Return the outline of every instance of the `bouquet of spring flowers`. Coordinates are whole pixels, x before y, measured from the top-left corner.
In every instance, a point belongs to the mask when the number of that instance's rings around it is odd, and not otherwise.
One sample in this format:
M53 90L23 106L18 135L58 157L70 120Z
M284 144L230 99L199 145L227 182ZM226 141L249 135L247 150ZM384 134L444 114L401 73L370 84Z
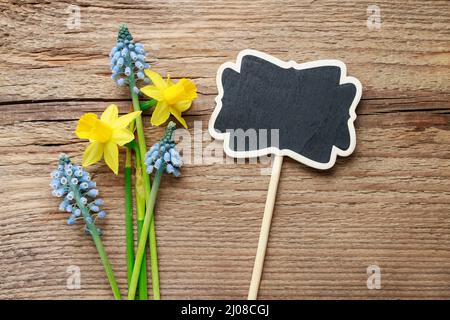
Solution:
M121 300L121 294L101 240L101 230L95 226L97 219L103 219L107 214L100 208L105 201L98 198L98 187L90 178L89 173L83 169L103 159L115 175L119 174L119 147L125 148L124 173L125 206L124 215L126 235L126 256L128 287L128 299L134 300L138 294L139 299L148 299L146 249L149 244L153 299L160 299L160 292L154 211L159 185L164 172L179 177L182 160L172 137L176 127L175 121L169 122L162 138L148 150L144 135L144 122L141 113L152 108L151 125L160 126L167 122L171 115L186 129L187 125L181 114L190 108L193 100L197 98L196 85L191 80L183 78L176 83L168 76L165 80L157 73L149 69L150 65L146 61L147 54L142 44L135 42L126 25L120 25L117 40L110 54L112 78L119 87L128 87L132 101L133 111L120 117L117 105L109 105L99 118L95 113L86 113L79 119L75 132L80 139L87 139L89 143L83 155L82 166L74 165L66 154L60 155L57 169L51 174L53 195L62 199L59 209L70 214L66 224L72 225L79 221L84 221L84 229L87 235L92 237L102 262L115 298ZM137 248L134 247L134 220L137 227ZM136 206L136 220L133 216L133 201ZM132 185L133 171L135 176L135 186Z

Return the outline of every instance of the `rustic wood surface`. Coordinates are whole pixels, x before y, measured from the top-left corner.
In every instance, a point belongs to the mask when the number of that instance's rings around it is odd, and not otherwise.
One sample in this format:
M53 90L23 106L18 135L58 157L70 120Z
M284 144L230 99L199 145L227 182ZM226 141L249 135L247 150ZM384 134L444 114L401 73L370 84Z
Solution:
M127 22L136 39L146 44L153 69L176 78L188 76L197 82L201 97L185 115L192 134L197 120L197 133L204 131L204 148L208 143L207 122L214 107L216 70L221 63L235 59L238 51L245 48L261 50L285 60L306 61L327 58L341 59L347 63L349 74L360 79L363 86L363 98L357 110L357 150L351 157L339 160L332 170L325 172L310 169L291 160L284 161L263 277L259 297L263 299L396 298L450 298L450 1L277 1L263 0L241 1L160 1L34 1L0 0L0 195L0 299L111 299L112 295L94 247L80 228L65 226L65 215L58 212L56 199L51 197L48 185L59 152L66 152L79 162L86 143L77 139L73 133L79 116L86 112L100 112L110 103L117 103L125 113L130 105L126 90L117 88L110 79L108 54L114 42L119 23ZM246 299L269 178L260 172L267 164L242 163L238 164L187 164L180 179L163 178L156 216L162 299ZM123 204L123 175L116 177L101 163L90 169L99 185L110 217L103 223L105 245L123 292L126 286ZM381 268L381 290L368 290L366 268L373 263ZM367 6L374 4L380 6L382 22L380 31L367 28ZM81 290L66 289L67 268L73 265L81 268ZM80 29L67 29L68 5L78 5L82 11ZM146 115L146 132L149 143L156 141L162 129L151 127Z

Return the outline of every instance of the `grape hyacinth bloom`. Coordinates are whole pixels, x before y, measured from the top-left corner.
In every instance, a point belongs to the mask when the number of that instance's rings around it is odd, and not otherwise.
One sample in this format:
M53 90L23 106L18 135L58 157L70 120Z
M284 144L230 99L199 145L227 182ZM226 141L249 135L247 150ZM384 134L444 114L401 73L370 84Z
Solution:
M133 38L126 25L121 25L119 29L116 46L113 47L110 53L110 63L112 74L111 78L115 81L118 86L123 86L126 84L133 86L132 90L137 94L139 94L140 89L136 87L136 81L141 80L146 84L150 83L150 79L146 77L142 70L150 68L150 65L145 61L147 54L144 48L143 44L134 42Z
M98 198L98 191L96 187L96 183L92 181L89 173L80 166L72 164L70 158L65 154L59 155L59 162L57 168L51 174L51 180L50 185L53 190L52 195L61 199L59 206L59 210L70 214L66 224L73 225L79 220L84 220L86 234L91 235L93 239L102 262L113 292L114 296L117 300L121 299L121 295L105 250L101 241L100 235L101 231L94 225L97 218L102 219L106 216L106 212L100 209L104 202L101 198Z
M169 174L173 174L175 177L179 177L181 173L180 170L182 163L181 157L179 153L175 148L176 144L172 139L173 132L176 128L175 122L170 122L167 127L165 134L159 142L154 144L146 154L146 158L145 162L147 166L147 173L150 174L155 170L159 170L164 171Z
M98 194L98 190L95 182L91 181L90 175L81 166L73 165L67 155L61 154L59 158L59 165L51 174L52 179L50 185L53 188L52 195L62 199L59 206L59 210L70 214L66 224L73 225L79 220L83 220L86 224L86 230L90 231L88 224L92 223L97 218L102 219L107 215L100 208L104 202L101 198L97 198ZM101 233L100 229L96 228L96 232ZM99 212L103 212L100 216Z

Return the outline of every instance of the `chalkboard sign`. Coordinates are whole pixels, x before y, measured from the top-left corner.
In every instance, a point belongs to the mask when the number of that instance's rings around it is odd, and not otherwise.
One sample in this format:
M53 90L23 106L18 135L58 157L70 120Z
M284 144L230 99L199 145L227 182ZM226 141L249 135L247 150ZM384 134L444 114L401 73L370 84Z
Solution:
M355 109L360 99L362 90L360 82L355 78L347 76L345 64L338 60L320 60L299 64L293 61L285 62L264 53L253 50L244 50L239 53L236 63L227 62L219 68L217 75L217 84L219 93L216 99L216 107L210 120L209 131L214 138L224 141L224 150L230 157L255 157L270 154L290 157L309 166L319 169L327 169L333 166L337 155L347 156L353 152L356 142L355 131L353 123L356 118Z
M345 64L338 60L320 60L299 64L293 61L285 62L263 53L252 50L245 50L239 53L236 63L227 62L218 69L217 78L218 95L216 99L216 106L209 123L209 133L215 138L224 141L224 150L230 157L255 157L274 153L272 170L248 296L249 300L256 300L260 282L281 169L284 156L288 156L311 167L319 169L328 169L334 165L337 155L348 156L353 152L356 142L356 137L353 123L356 118L355 109L361 97L362 89L360 82L355 78L347 76Z

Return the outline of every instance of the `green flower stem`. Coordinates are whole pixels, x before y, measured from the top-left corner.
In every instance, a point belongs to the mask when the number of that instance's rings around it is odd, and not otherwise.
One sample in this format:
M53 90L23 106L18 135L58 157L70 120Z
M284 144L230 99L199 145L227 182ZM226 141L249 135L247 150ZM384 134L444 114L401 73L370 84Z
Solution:
M144 253L142 260L139 277L138 286L139 300L148 300L148 290L147 285L148 287L147 272L147 263L146 254ZM138 220L137 223L137 234L138 240L142 234L142 230L144 221L142 220Z
M136 182L136 202L137 224L137 236L139 240L141 234L144 221L145 213L145 197L143 188L142 183L142 179L141 158L139 149L136 144L134 144L135 158ZM147 262L146 255L144 254L141 266L141 269L139 277L139 284L138 288L139 296L139 300L148 300L148 291L147 268Z
M126 241L126 252L127 270L127 274L128 284L130 283L131 279L132 272L134 264L134 245L133 222L132 183L131 153L131 149L127 147L126 150L125 167L124 171L125 187L125 219Z
M97 229L94 223L91 223L86 225L93 239L102 262L113 293L116 300L121 300L122 298L111 266L105 250L102 243L101 239L97 231ZM75 198L85 220L90 217L89 210L86 206L82 204L80 200L81 196L79 190L71 185L71 190L74 194Z
M138 245L134 267L131 282L129 287L128 296L128 300L134 300L139 276L140 268L143 258L145 252L146 244L150 227L153 223L154 212L154 208L159 187L160 183L161 177L164 171L164 166L161 166L157 171L154 178L153 182L153 186L151 190L150 195L146 203L146 211L142 230L141 235L138 242ZM159 288L159 284L155 289L154 282L152 285L154 291ZM159 297L159 290L157 296L154 292L154 298ZM154 257L151 256L152 267ZM152 274L153 276L153 269Z
M156 300L160 300L159 274L158 269L157 247L156 242L156 237L155 228L150 228L149 236L150 252L150 260L152 272L151 277L152 275L152 279L153 299ZM151 226L154 225L154 219L151 219Z
M152 278L153 300L160 300L159 276L158 267L157 249L156 240L156 235L154 225L154 220L152 219L150 227L149 238L151 270L152 270ZM145 217L145 199L141 198L142 202L137 206L138 212L138 239L140 238L141 230L139 229L139 225L141 225L141 228ZM141 273L139 279L139 294L141 294L141 280L143 272L145 272L145 284L147 284L146 269L147 263L145 253L142 260ZM135 149L136 159L141 158L140 153L137 147ZM138 161L136 161L136 171L142 172Z
M147 150L144 133L143 126L142 116L138 116L135 121L137 134L138 138L138 143L139 151L141 155L145 155ZM138 96L133 90L136 84L133 73L128 77L130 90L133 106L134 111L141 111L140 106L139 100ZM146 194L150 193L150 179L147 174L143 174L144 185L144 189ZM143 170L143 172L146 172L146 168L145 159L141 156L141 167Z
M141 157L140 158L143 182L146 201L146 219L148 214L151 203L150 201L151 187L149 175L146 172L146 167L144 155L145 155L147 150L143 128L142 116L137 117L135 122L138 139L138 146ZM150 252L152 279L152 287L154 299L160 299L158 263L156 241L150 241L149 245L150 247ZM130 93L132 98L133 107L134 111L141 111L138 95L133 90L136 83L133 72L128 78L129 82ZM155 235L151 238L156 238L155 226L153 217L149 217L151 233ZM145 233L145 241L148 233L148 227ZM140 236L139 238L139 244L144 237ZM153 216L153 204L151 212ZM142 259L141 255L140 259Z

